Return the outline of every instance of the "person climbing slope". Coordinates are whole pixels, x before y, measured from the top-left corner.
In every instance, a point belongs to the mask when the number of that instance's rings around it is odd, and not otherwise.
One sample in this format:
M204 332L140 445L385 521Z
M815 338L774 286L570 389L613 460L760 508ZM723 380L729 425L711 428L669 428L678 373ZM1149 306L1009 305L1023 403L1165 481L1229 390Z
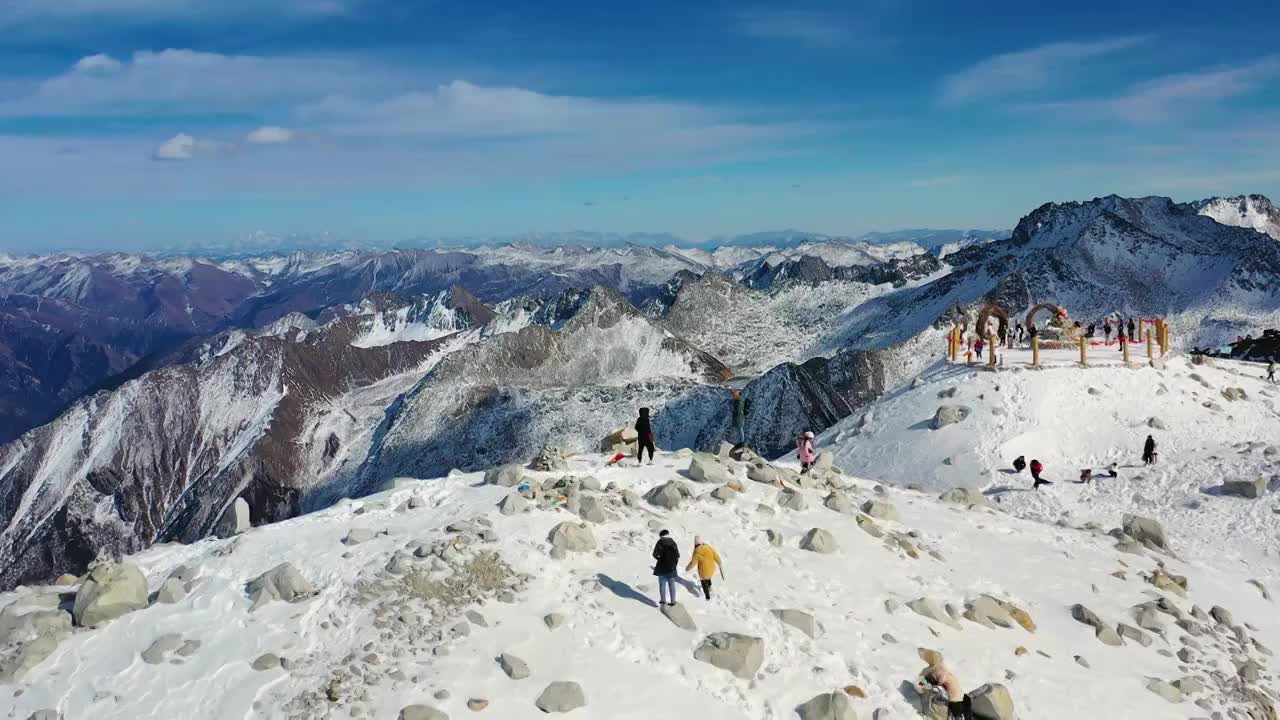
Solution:
M637 433L637 458L638 464L643 462L644 452L647 448L649 455L649 464L653 463L655 447L649 407L642 407L639 411L639 417L635 425L635 429Z
M706 601L711 599L712 579L718 569L723 580L724 576L720 557L713 547L703 542L699 536L694 537L695 548L686 570L696 568Z
M806 431L797 439L797 454L802 467L801 474L806 474L815 461L816 457L815 451L813 445L814 433L811 431Z
M964 693L957 677L940 664L927 667L922 674L923 680L931 688L939 688L945 693L947 701L947 720L974 720L971 698Z
M741 447L746 445L745 432L745 422L750 410L750 400L744 398L738 390L732 390L732 410L734 427L737 434L737 445Z
M1012 466L1016 472L1020 474L1026 467L1025 456L1020 455L1013 461Z
M1051 481L1043 480L1040 475L1043 470L1043 466L1038 459L1032 459L1029 467L1034 481L1033 484L1033 490L1037 490L1042 485L1054 484Z
M678 546L667 530L663 529L659 534L659 538L653 550L652 556L656 562L652 573L658 578L660 600L659 607L665 605L674 607L676 596L676 583L680 553Z
M1155 462L1156 450L1156 443L1154 440L1152 435L1148 435L1144 444L1144 446L1142 458L1144 465L1150 465Z
M1274 384L1276 381L1275 376L1275 372L1276 366L1274 360L1269 362L1267 366L1267 375L1266 380Z

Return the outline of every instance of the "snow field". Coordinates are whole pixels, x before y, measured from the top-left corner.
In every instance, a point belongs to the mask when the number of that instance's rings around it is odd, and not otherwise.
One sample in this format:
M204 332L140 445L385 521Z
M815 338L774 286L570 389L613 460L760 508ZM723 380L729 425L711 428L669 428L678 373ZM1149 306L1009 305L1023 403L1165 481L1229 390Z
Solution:
M777 719L794 717L794 707L819 693L857 684L868 696L854 701L861 718L884 706L893 718L915 716L900 687L919 672L918 646L941 650L966 687L1001 681L1011 688L1021 717L1051 720L1081 717L1175 719L1203 713L1189 702L1175 706L1144 690L1147 676L1172 680L1183 675L1176 660L1156 653L1169 645L1106 647L1070 616L1070 605L1082 601L1109 623L1129 621L1128 608L1157 594L1137 573L1155 568L1154 558L1118 554L1106 536L938 502L930 495L852 480L852 502L875 498L894 503L902 521L877 521L885 531L916 532L917 560L862 531L852 518L821 506L826 490L803 491L809 509L797 512L776 507L777 488L745 480L742 465L731 465L746 492L724 504L702 497L673 512L649 506L611 509L609 522L592 526L598 551L548 558L547 532L559 522L577 520L563 509L502 516L493 507L510 489L484 485L479 473L421 482L226 539L154 548L135 557L155 588L181 562L200 568L193 592L181 602L137 611L96 630L77 632L27 678L13 716L52 706L74 719L291 717L284 707L298 695L314 691L352 658L375 652L381 672L400 670L406 679L368 681L365 702L332 704L321 716L390 718L407 704L424 702L464 718L469 697L489 700L485 718L537 717L532 701L551 680L581 682L589 704L565 717L635 719L658 715ZM446 523L482 515L491 521L499 539L482 547L497 550L514 571L534 577L513 605L491 601L477 608L489 627L473 625L467 638L415 644L407 627L382 632L366 606L353 601L353 589L372 580L396 553L445 536ZM650 555L658 526L672 530L686 563L696 533L719 550L728 580L716 579L712 602L702 601L685 571L679 598L700 627L696 633L678 629L657 611ZM1259 629L1252 636L1280 648L1274 610L1236 565L1213 567L1165 558L1173 571L1188 576L1192 599L1175 604L1224 605ZM885 604L925 597L960 607L980 593L996 594L1029 611L1039 629L988 629L963 619L958 629ZM721 630L763 637L766 659L756 678L747 682L692 658L703 635ZM595 455L574 458L571 473L639 492L682 476L688 453L662 453L653 466L604 468ZM291 562L321 591L317 597L296 605L275 602L250 613L244 583L284 560ZM168 631L203 642L183 663L144 664L138 654ZM776 607L811 612L823 628L813 640L770 615ZM830 530L840 549L824 556L798 549L799 538L813 526ZM507 679L493 659L505 651L526 660L533 674L526 680ZM253 671L248 664L265 651L290 659L289 670ZM354 527L388 533L351 547L341 542ZM565 625L550 631L541 618L551 611L565 614ZM767 543L765 529L782 532L780 548ZM33 591L0 594L0 607ZM414 494L424 508L398 510ZM688 483L699 497L715 486ZM444 702L431 699L442 688L451 694ZM1175 552L1188 550L1188 540L1177 539ZM566 473L530 473L536 480Z

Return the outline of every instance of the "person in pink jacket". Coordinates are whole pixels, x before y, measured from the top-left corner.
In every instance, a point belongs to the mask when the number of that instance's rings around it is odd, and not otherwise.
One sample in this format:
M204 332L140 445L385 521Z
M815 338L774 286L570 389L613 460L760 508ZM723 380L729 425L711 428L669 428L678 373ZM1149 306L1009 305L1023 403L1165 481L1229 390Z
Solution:
M802 474L807 473L814 462L816 457L815 451L813 445L814 433L811 431L806 431L797 440L798 455L802 468Z

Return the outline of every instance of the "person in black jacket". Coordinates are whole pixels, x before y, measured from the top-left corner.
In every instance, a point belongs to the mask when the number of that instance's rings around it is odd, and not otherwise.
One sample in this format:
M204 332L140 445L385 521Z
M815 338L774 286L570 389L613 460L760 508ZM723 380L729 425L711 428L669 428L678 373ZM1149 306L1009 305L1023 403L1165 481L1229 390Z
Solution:
M1155 463L1155 458L1156 444L1152 435L1148 435L1144 445L1144 448L1142 458L1144 464L1149 465Z
M655 448L654 441L654 435L650 421L649 408L643 407L639 411L640 415L635 425L635 429L637 433L637 462L643 462L644 452L647 449L649 453L649 464L653 462Z
M1013 461L1012 465L1014 469L1017 473L1021 473L1026 467L1025 456L1020 455Z
M653 573L658 579L660 599L659 607L664 605L675 606L676 588L680 552L676 543L667 530L663 529L652 553L655 563Z

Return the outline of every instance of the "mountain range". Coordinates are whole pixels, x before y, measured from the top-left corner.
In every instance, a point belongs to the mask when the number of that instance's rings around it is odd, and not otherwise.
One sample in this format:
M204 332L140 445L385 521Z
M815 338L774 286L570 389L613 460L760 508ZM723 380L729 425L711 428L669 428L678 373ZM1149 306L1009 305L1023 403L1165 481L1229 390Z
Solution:
M799 429L826 430L913 377L941 356L944 330L954 316L993 300L1018 313L1039 302L1058 302L1083 319L1112 312L1168 318L1177 342L1193 347L1280 325L1280 243L1265 230L1275 211L1261 196L1191 202L1110 196L1085 202L1045 204L1022 219L1007 239L945 234L934 246L888 236L872 242L804 235L714 248L506 245L492 247L305 253L224 260L120 255L13 257L0 259L0 369L4 438L0 461L0 588L82 569L99 554L131 553L161 541L192 541L219 531L238 497L248 503L255 524L279 521L376 490L400 475L428 477L528 460L547 446L568 453L598 450L608 435L630 425L638 407L651 407L659 446L710 449L732 433L728 386L740 387L754 405L745 427L748 443L769 457L785 453Z

